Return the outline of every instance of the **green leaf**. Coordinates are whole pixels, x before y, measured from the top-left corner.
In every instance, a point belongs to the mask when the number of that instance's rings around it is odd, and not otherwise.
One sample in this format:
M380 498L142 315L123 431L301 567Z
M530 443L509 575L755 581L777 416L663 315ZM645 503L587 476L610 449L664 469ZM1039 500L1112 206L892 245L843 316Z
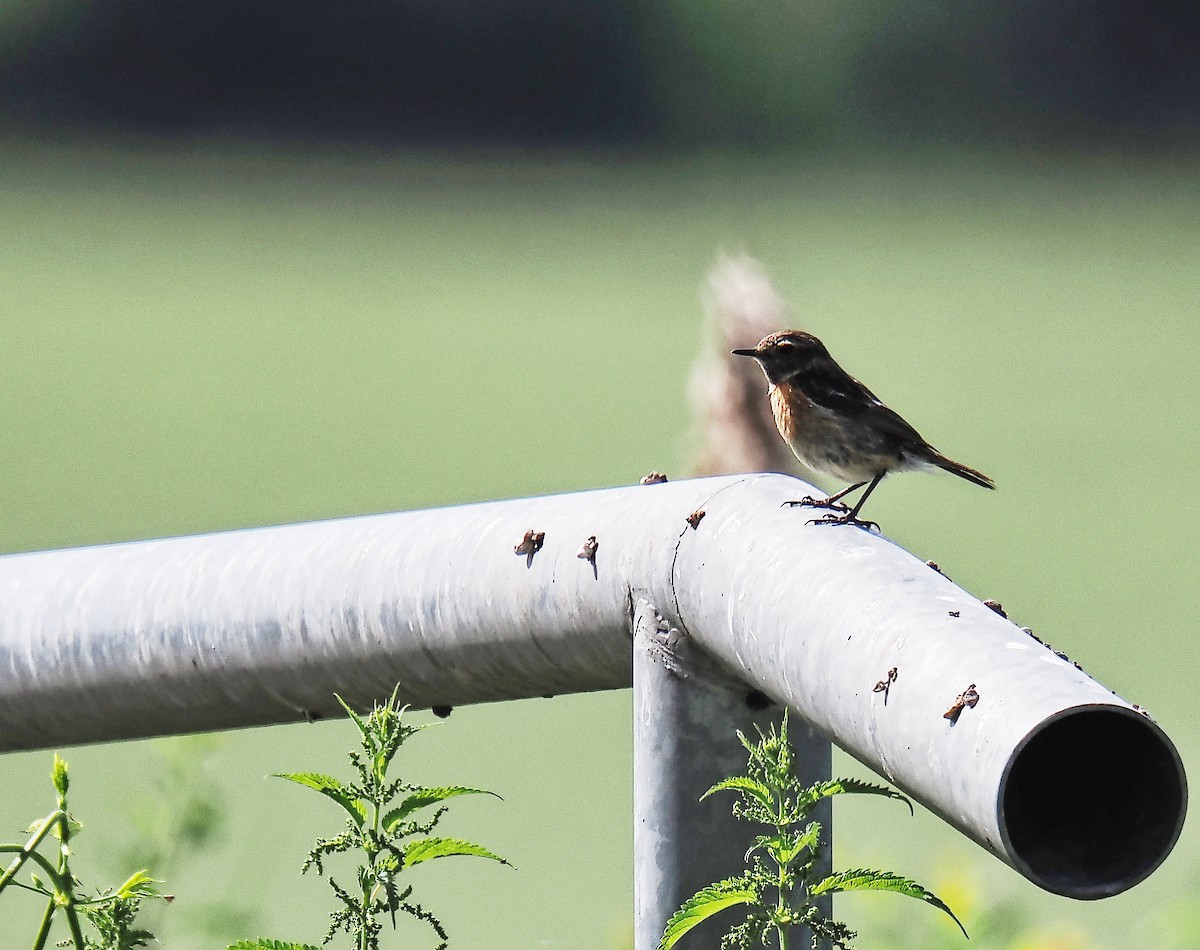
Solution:
M771 808L773 803L770 791L766 785L754 779L744 776L734 776L717 783L710 788L701 796L700 801L704 800L713 793L722 790L731 790L740 791L758 800L764 807Z
M736 736L745 749L751 753L755 753L758 748L758 743L750 739L740 730L735 730ZM759 734L760 740L765 738L760 727L755 726Z
M259 937L257 940L244 940L229 946L226 950L319 950L319 948L306 944L277 941Z
M410 866L437 858L456 855L475 856L491 859L504 864L510 863L484 847L462 839L432 837L411 842L403 849L405 864Z
M335 693L335 698L355 724L358 729L365 739L368 734L368 729L366 724L362 717L358 714L344 701L340 695Z
M718 913L731 907L758 903L754 891L735 887L740 883L737 878L706 887L687 900L669 920L657 950L669 950L687 933L696 926Z
M461 795L483 794L501 798L496 793L483 789L455 786L451 787L420 788L403 800L400 805L386 813L382 820L383 825L388 833L392 833L396 825L421 808Z
M272 777L278 777L317 791L339 804L350 816L357 826L361 826L367 819L366 808L356 797L352 795L334 778L318 773L275 773Z
M751 855L755 852L761 849L766 849L773 855L777 855L780 842L780 835L766 836L761 835L756 837L747 850L743 858L744 862L749 862Z
M69 814L58 809L50 827L49 832L54 838L62 839L63 824L66 824L69 837L74 837L83 832L83 824ZM41 822L36 822L27 829L31 834L41 829Z
M887 786L874 784L850 778L843 778L830 780L813 787L815 794L815 801L838 794L870 794L902 801L910 808L910 814L915 814L911 801L903 794Z
M129 877L117 890L115 896L122 899L160 897L164 895L154 886L163 882L154 879L149 876L147 869L141 869Z
M803 832L783 834L775 859L783 866L789 866L805 850L815 851L819 843L822 827L816 821L808 824Z
M761 849L765 849L775 862L782 867L790 867L797 857L805 850L815 850L819 844L822 827L818 822L810 822L803 831L792 831L782 830L772 835L761 835L756 837L746 853L743 860L748 862L752 854Z
M866 869L855 869L832 874L809 888L809 895L814 897L824 893L830 894L853 891L875 890L896 893L915 898L935 906L952 918L965 935L969 937L961 922L944 902L915 882L890 872L877 871Z
M65 798L68 790L69 782L68 766L65 760L55 753L52 768L52 782L60 798Z
M396 704L399 686L397 685L389 699L382 706L377 705L367 721L369 727L373 727L378 735L379 746L373 755L372 762L374 774L381 784L386 781L386 773L391 761L407 738L417 730L403 722L403 717L410 707L406 704L399 708Z

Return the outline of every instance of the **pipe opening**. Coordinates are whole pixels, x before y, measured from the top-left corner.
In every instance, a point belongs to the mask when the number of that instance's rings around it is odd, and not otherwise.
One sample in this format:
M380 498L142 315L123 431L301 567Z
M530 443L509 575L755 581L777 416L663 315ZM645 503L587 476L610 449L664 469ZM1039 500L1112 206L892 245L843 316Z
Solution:
M1120 707L1079 707L1041 725L1014 755L1001 786L999 825L1014 861L1031 879L1049 891L1080 899L1097 899L1122 892L1144 879L1165 859L1181 832L1186 804L1186 780L1177 751L1157 726L1138 714Z

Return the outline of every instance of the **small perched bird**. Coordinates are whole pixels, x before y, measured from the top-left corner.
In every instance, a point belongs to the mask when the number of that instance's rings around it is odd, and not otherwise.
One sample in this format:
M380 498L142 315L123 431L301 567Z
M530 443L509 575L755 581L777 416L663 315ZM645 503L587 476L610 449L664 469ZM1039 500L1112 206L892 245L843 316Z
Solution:
M938 452L902 417L882 403L868 388L840 368L818 338L803 331L786 330L767 335L755 348L732 350L735 355L751 357L759 363L769 383L769 396L777 429L798 459L813 470L853 484L824 499L807 498L786 504L841 509L843 513L826 515L809 523L824 524L855 524L869 529L878 525L857 518L867 498L888 472L943 469L985 488L994 489L991 478ZM865 485L867 489L852 508L839 503L840 499Z

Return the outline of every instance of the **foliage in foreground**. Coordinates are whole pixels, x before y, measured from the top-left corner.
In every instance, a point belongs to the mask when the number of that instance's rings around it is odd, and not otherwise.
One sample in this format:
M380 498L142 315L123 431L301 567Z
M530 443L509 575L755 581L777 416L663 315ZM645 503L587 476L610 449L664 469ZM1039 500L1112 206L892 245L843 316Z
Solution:
M156 889L157 881L152 880L144 869L136 872L118 887L101 890L90 896L76 889L81 885L70 869L72 839L82 828L68 813L69 773L67 763L56 754L53 761L52 780L57 796L56 807L51 813L30 827L31 837L23 844L0 844L0 852L16 855L0 876L0 893L10 887L38 894L46 900L46 908L34 938L33 950L42 950L46 947L54 920L61 915L71 936L57 945L82 950L126 950L146 946L154 939L151 933L136 926L136 917L142 900L149 898L171 900ZM53 862L38 851L46 841L57 840L57 858ZM36 865L37 870L30 870L28 884L17 879L26 864ZM95 934L85 934L82 924L86 921Z
M822 825L809 819L820 802L836 794L871 794L898 799L913 807L903 795L887 787L849 779L836 779L802 787L795 773L795 755L787 736L787 712L777 733L774 725L754 743L739 731L737 736L749 754L747 774L724 779L705 792L701 800L719 791L733 791L739 796L732 809L735 816L768 827L771 832L755 836L746 853L747 871L715 883L693 895L669 920L658 950L669 950L698 924L729 908L744 907L748 911L744 920L727 931L721 942L722 950L747 950L754 946L770 946L773 937L778 950L788 950L789 931L801 926L811 934L813 950L824 940L839 950L848 950L856 932L822 913L813 900L819 896L852 891L877 890L901 894L929 903L949 915L967 935L961 923L945 903L912 880L890 872L860 869L821 875Z
M326 877L340 905L331 915L331 924L322 941L327 945L341 931L351 937L354 950L377 950L385 919L395 928L400 913L426 923L438 937L438 950L448 947L448 936L438 917L411 898L413 884L401 884L401 875L410 868L434 859L457 855L486 858L508 865L507 861L486 848L463 839L431 834L448 809L446 800L466 795L499 795L483 789L458 786L424 787L387 777L392 761L405 741L425 727L404 723L405 706L397 705L397 692L363 718L337 697L360 733L360 749L348 753L358 779L347 784L327 775L311 772L286 773L275 776L316 791L338 805L346 814L345 830L337 836L318 840L302 865L302 873L314 867L319 875L326 876L324 862L329 856L355 852L359 858L353 886L345 887L330 875ZM313 950L308 946L261 939L234 945L230 950Z

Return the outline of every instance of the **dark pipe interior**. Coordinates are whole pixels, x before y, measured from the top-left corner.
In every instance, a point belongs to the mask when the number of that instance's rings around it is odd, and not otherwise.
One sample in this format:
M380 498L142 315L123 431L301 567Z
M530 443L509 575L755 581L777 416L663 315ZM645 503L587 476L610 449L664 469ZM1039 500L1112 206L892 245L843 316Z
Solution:
M1081 899L1103 898L1124 891L1146 877L1164 860L1180 834L1186 805L1186 781L1178 754L1164 734L1145 717L1113 707L1092 707L1075 710L1040 727L1016 754L1002 785L1000 826L1018 864L1024 864L1033 879L1050 891Z

